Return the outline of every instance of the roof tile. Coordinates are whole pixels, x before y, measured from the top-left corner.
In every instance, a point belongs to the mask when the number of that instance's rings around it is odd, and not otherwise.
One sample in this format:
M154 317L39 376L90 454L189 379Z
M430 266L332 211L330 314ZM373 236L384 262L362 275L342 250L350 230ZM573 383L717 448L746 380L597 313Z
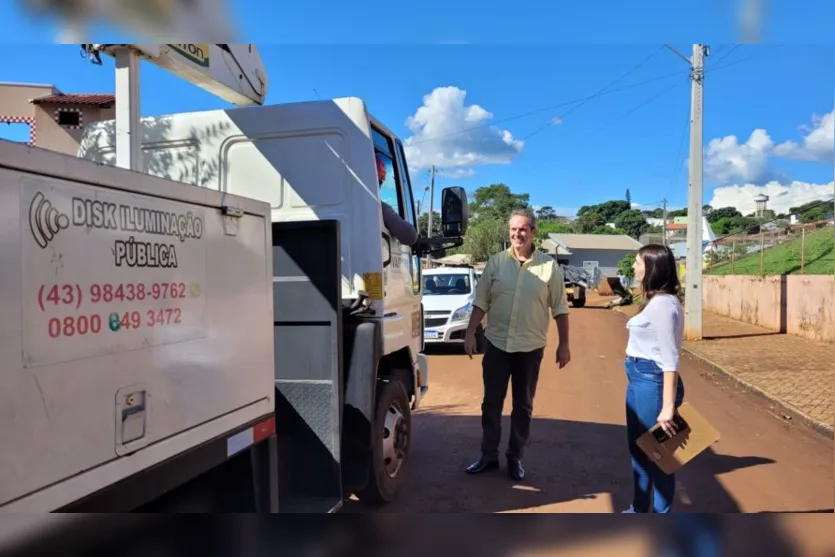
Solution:
M111 94L66 94L60 93L58 94L45 96L36 98L31 101L34 104L52 103L63 104L75 104L98 105L98 106L115 104L115 95Z

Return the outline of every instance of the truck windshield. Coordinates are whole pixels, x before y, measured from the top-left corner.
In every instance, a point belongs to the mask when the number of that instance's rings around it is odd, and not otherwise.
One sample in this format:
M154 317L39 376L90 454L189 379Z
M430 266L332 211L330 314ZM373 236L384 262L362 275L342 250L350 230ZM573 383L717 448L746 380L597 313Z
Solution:
M469 275L455 274L432 274L434 275L424 277L423 295L453 295L468 294L472 292L472 287Z

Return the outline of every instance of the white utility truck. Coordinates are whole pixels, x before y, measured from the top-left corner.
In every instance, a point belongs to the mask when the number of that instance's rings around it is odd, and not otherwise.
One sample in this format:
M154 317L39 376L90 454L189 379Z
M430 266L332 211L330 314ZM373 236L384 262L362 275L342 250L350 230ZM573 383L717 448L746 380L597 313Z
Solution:
M119 156L119 120L88 127L77 159L19 145L0 144L3 229L0 272L6 280L0 294L0 357L6 364L0 380L0 440L16 449L0 455L0 509L14 511L63 511L278 510L282 512L331 512L339 508L346 493L356 493L363 502L390 502L398 492L411 442L411 410L418 407L429 386L423 339L420 256L461 244L467 221L466 194L462 188L446 188L442 194L443 238L421 238L412 246L402 245L383 224L381 201L411 223L417 223L404 149L397 137L372 117L361 99L343 99L170 115L140 121L142 173L111 167ZM385 181L378 183L377 159L386 165Z

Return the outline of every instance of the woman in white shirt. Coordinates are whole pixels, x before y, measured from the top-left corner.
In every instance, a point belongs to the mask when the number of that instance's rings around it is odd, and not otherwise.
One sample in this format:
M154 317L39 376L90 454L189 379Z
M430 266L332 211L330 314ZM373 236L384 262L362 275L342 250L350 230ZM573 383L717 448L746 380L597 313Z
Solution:
M640 248L633 266L636 280L641 284L644 297L639 312L626 323L629 334L625 365L628 382L626 397L626 416L628 444L632 462L634 489L632 506L624 513L670 513L675 493L675 476L666 474L637 447L636 440L657 423L669 436L675 433L673 417L684 396L684 388L678 373L679 359L683 334L683 311L677 296L681 288L672 251L666 246L651 244Z

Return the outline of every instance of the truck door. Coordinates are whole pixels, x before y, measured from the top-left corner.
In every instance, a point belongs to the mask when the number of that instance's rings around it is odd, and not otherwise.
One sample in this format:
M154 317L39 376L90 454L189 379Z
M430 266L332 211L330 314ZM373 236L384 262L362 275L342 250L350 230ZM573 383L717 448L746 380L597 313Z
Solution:
M396 313L404 317L399 322L403 324L403 337L411 344L413 357L419 351L422 340L422 331L420 323L420 261L410 246L402 245L393 235L389 234L391 260L384 270L385 310L387 314ZM385 179L380 188L380 199L389 205L403 218L416 228L417 224L408 172L402 147L400 142L376 126L371 126L376 155L383 161L385 168Z

